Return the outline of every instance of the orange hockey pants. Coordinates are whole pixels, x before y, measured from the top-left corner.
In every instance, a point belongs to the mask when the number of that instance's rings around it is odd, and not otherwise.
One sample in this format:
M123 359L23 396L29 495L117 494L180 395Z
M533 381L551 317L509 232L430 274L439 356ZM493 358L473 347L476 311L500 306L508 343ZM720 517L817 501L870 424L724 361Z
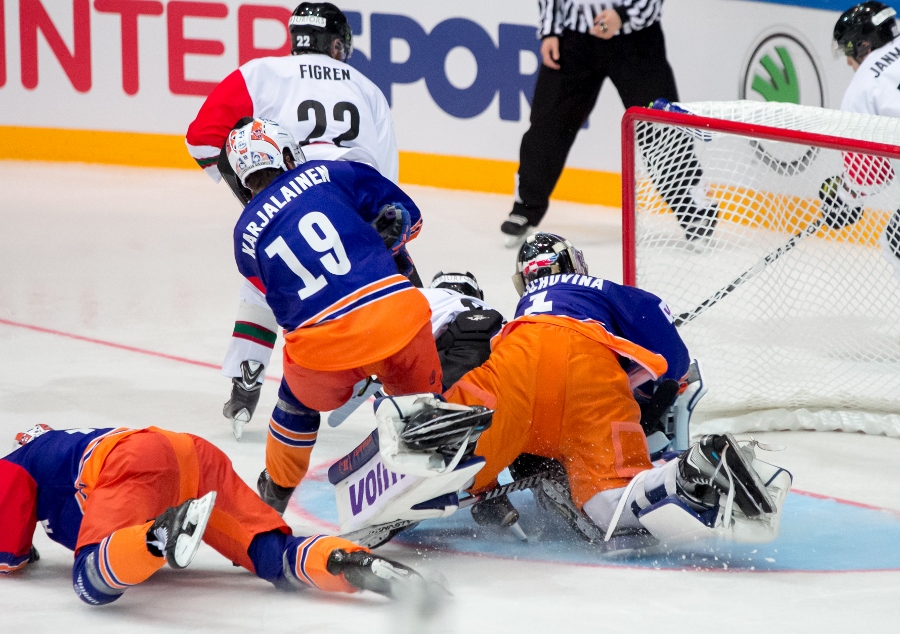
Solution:
M511 464L519 454L528 453L559 460L566 469L574 502L580 507L598 492L624 486L638 473L651 467L645 436L640 425L640 409L632 394L627 376L619 364L617 355L604 345L566 327L547 323L527 323L519 326L497 343L488 361L465 375L444 394L448 401L469 405L482 405L495 409L491 427L479 438L475 453L485 458L487 464L477 475L472 490L477 491L491 485L501 471Z

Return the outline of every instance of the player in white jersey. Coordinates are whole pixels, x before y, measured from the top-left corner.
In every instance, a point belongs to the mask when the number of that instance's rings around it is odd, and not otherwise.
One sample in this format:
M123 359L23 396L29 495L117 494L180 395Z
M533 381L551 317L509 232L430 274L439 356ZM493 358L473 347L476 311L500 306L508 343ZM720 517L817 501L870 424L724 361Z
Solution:
M843 111L900 118L900 28L895 20L896 10L879 2L869 1L853 6L840 16L834 28L833 39L835 52L846 56L846 63L856 71L843 97L841 108ZM847 153L844 157L844 174L826 180L820 192L825 223L835 229L854 223L861 217L864 198L881 190L894 178L894 172L887 159ZM893 213L880 239L882 253L891 265L900 283L900 210Z
M395 184L398 178L398 156L389 106L380 89L358 71L346 63L352 51L352 34L345 15L333 4L304 2L295 9L289 23L293 55L255 59L245 64L225 78L210 94L186 132L186 141L190 154L217 183L223 177L243 205L250 200L249 192L241 185L224 155L223 148L227 134L245 118L262 118L274 120L289 131L302 147L307 160L349 160L370 164ZM241 287L238 314L221 373L233 380L232 394L222 413L233 422L234 433L238 440L259 399L259 393L277 336L278 327L274 316L260 293L246 281ZM398 266L417 286L421 285L408 258L401 257Z
M227 161L219 161L226 136L242 117L254 117L277 121L295 138L309 160L351 160L369 163L388 179L397 183L399 162L389 105L378 87L346 62L352 51L352 36L345 15L333 4L304 2L295 9L289 23L292 46L292 56L259 58L246 63L227 77L213 90L188 128L186 140L189 151L201 167L216 181L228 174Z

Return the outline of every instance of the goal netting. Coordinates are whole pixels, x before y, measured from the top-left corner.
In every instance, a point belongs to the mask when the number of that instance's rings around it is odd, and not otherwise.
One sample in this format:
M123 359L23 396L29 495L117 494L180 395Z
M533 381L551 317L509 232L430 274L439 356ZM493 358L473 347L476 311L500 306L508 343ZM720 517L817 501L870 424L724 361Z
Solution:
M700 361L709 391L698 409L702 419L716 419L704 431L790 429L844 429L900 436L900 258L900 174L900 120L787 104L742 101L677 104L692 114L631 108L623 120L623 238L625 282L656 293L670 304L690 353Z

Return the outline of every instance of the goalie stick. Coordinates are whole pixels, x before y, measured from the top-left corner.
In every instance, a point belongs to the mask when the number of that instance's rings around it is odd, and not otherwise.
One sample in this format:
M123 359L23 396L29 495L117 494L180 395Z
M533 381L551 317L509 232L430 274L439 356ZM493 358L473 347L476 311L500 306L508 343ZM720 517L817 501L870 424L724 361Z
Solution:
M369 548L374 548L388 541L403 530L418 524L418 520L397 520L390 522L376 525L350 532L340 536L343 538ZM550 477L550 472L541 472L494 488L476 495L468 496L458 501L458 509L467 508L481 501L491 499L514 492L530 489L538 486L543 479Z
M364 528L339 536L368 548L375 548L387 542L401 532L418 524L416 520L397 520L395 521ZM467 508L479 502L515 492L538 487L544 482L553 478L553 474L549 472L541 472L494 488L479 494L469 496L459 500L458 509ZM602 553L643 548L655 545L657 541L646 534L619 534L603 542L601 532L599 541L589 540ZM588 539L582 531L582 536Z
M727 285L716 292L692 310L681 313L675 317L674 324L677 328L689 322L730 294L744 283L755 277L768 266L793 249L803 239L817 232L824 223L824 219L820 217L800 232L791 237L787 242L765 256Z

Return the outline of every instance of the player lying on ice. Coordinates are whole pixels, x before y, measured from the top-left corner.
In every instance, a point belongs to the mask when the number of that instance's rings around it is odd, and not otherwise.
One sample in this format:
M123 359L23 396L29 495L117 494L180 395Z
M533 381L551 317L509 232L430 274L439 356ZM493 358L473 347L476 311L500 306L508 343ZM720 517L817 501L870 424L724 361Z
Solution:
M355 383L372 375L378 376L388 393L399 394L441 390L441 368L430 326L429 302L398 270L394 255L405 253L405 245L421 228L421 213L410 198L372 167L351 161L307 161L290 135L275 122L256 119L231 131L225 146L227 158L240 181L253 194L234 229L234 251L238 270L259 292L285 332L283 357L284 375L269 427L266 451L266 470L260 475L259 490L264 500L283 513L292 492L306 474L320 424L320 412L340 408L352 395Z
M475 494L495 487L497 475L523 453L557 460L566 472L562 478L541 478L537 490L540 497L563 514L582 536L607 548L644 546L658 541L670 544L717 535L732 539L767 541L777 535L780 513L791 482L790 473L754 458L752 445L741 447L730 434L706 436L660 468L653 468L633 388L649 381L682 380L689 369L689 356L664 302L650 293L589 276L581 253L563 238L550 234L535 234L521 246L514 283L522 296L514 320L504 327L487 362L468 373L444 394L446 403L431 393L383 399L376 404L377 434L332 468L330 478L335 485L343 531L364 536L372 526L401 527L399 520L414 521L448 514L457 508L459 489Z
M347 540L330 536L293 537L287 524L238 477L225 454L200 437L157 429L75 429L55 431L42 424L17 437L20 447L0 460L0 573L14 572L39 559L31 541L38 521L52 540L74 551L73 586L80 599L95 606L115 602L128 588L145 581L167 562L174 568L184 568L191 562L202 539L224 556L281 589L317 588L328 592L355 592L363 588L392 596L397 586L422 580L412 569L380 557Z

